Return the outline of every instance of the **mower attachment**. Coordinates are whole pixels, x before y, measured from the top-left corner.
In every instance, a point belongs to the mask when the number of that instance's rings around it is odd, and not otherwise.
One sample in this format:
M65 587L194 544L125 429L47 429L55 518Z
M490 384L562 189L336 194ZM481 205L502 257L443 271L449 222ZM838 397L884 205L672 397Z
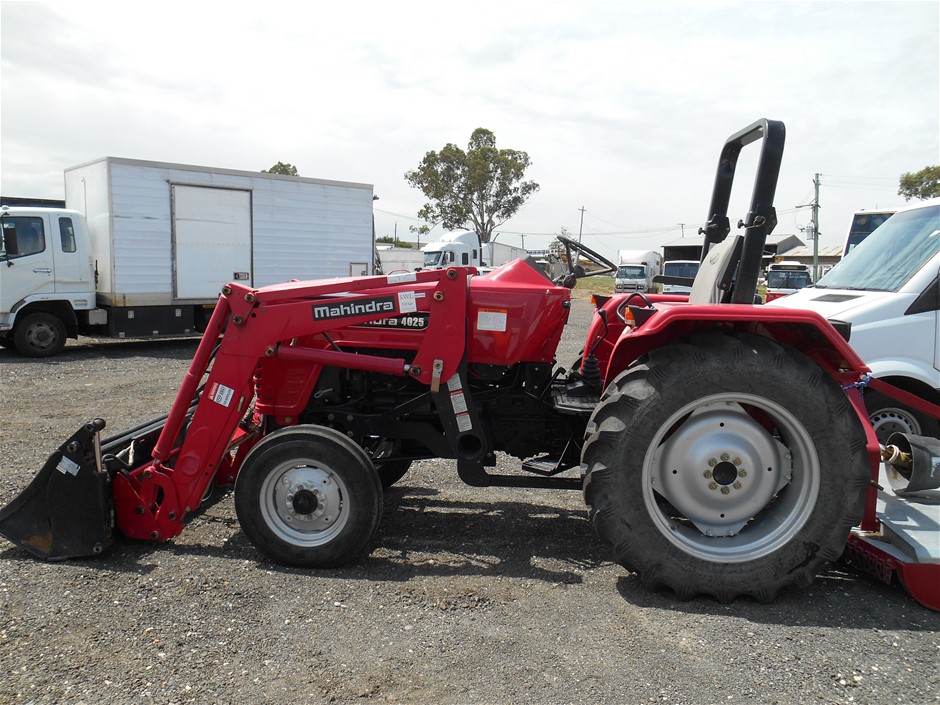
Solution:
M18 546L45 560L58 560L99 554L113 543L114 518L110 475L102 470L100 432L105 426L105 421L99 418L85 424L52 454L27 488L0 512L0 534Z

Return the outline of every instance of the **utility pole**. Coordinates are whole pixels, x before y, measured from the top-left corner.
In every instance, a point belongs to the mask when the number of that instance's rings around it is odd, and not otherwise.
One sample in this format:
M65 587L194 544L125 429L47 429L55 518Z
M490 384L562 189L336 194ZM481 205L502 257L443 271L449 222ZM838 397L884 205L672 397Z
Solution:
M819 196L820 174L816 173L814 179L814 200L812 206L813 238L813 282L815 283L818 279L818 262L819 240L820 233L819 230Z
M681 230L681 237L684 238L684 223L679 223Z
M583 225L583 218L585 209L583 206L579 209L581 213L579 231L579 236L578 241L579 245L581 244Z

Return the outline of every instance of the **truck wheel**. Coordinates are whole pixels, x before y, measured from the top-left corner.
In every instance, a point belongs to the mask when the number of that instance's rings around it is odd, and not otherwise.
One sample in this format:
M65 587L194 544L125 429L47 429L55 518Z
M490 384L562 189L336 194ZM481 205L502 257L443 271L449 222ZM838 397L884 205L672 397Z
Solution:
M242 528L253 544L276 562L294 566L323 568L336 566L352 560L367 545L378 525L382 508L382 494L380 482L369 458L361 448L338 431L320 426L295 426L281 429L265 437L247 455L237 477L235 489L235 509Z
M374 461L374 465L383 489L388 489L404 477L410 468L412 461L408 460L393 460L385 462Z
M940 422L886 395L873 390L869 390L865 392L864 401L872 425L879 443L885 445L889 436L894 432L933 437L940 436Z
M59 318L52 314L44 312L38 312L29 314L17 321L14 327L13 339L15 347L20 354L27 357L40 358L53 356L62 351L66 342L66 331L65 326Z
M618 376L607 389L588 426L581 464L587 468L584 491L591 522L598 534L613 547L617 560L650 588L670 587L682 600L706 593L725 603L745 594L763 602L773 600L782 588L808 585L825 562L839 558L851 527L860 520L870 476L863 428L846 396L833 379L802 354L760 336L704 335L656 350Z

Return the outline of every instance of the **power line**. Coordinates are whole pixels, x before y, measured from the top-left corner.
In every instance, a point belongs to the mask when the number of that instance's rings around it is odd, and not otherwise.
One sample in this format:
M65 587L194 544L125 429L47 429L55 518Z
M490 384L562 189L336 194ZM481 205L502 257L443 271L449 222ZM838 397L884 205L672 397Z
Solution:
M842 184L842 183L826 181L823 185L829 188L840 190L849 190L875 192L879 192L883 193L886 191L893 190L893 187L889 188L870 185Z
M373 207L374 211L388 215L392 215L397 217L415 221L421 221L422 219L414 216L410 216L389 211Z
M820 177L824 177L827 179L844 179L856 181L873 181L893 183L897 183L898 180L887 177L861 176L838 175L828 174L820 174Z

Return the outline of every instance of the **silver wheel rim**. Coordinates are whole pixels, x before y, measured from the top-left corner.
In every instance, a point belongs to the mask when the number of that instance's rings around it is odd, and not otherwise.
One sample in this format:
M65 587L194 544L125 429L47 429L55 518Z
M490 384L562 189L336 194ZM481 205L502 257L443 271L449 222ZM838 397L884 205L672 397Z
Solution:
M658 530L674 545L694 557L711 562L731 563L749 561L773 553L791 540L812 515L820 487L820 464L810 432L790 411L767 398L748 394L727 393L707 396L690 403L675 412L657 432L644 459L642 476L645 507ZM755 415L777 428L773 435L755 419Z
M870 421L879 442L884 445L891 434L896 432L914 435L921 435L920 425L916 418L909 412L900 408L890 407L881 409L870 415Z
M261 488L259 503L262 518L270 530L280 539L295 546L306 547L321 546L330 542L344 529L349 517L349 493L343 480L329 467L310 459L301 459L282 463L267 474Z

